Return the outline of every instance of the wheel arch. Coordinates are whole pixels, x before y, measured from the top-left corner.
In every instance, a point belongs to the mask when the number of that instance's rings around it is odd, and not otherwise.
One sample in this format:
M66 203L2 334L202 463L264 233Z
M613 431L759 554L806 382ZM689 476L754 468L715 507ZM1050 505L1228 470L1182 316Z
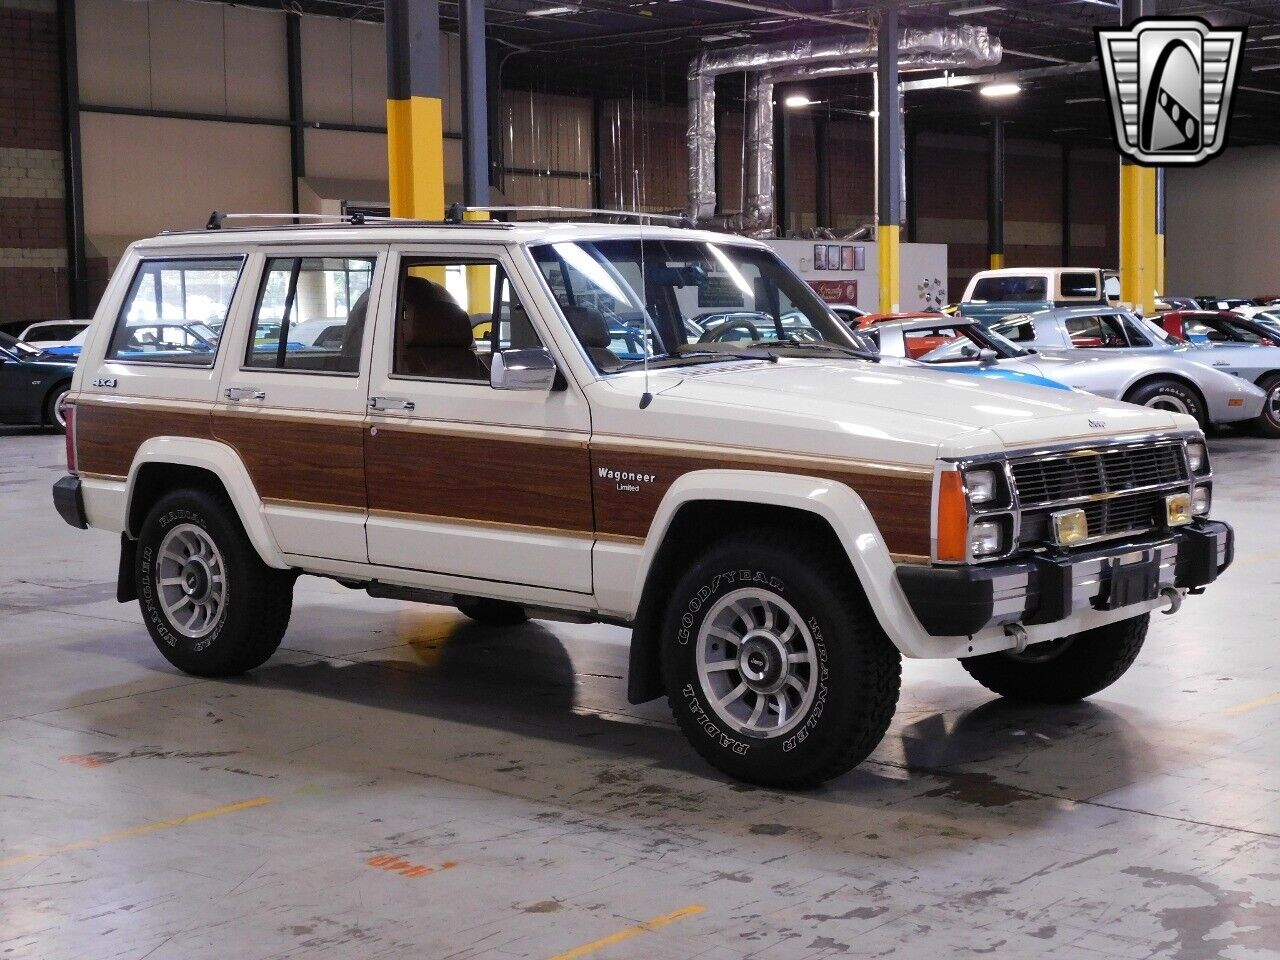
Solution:
M128 536L136 538L147 512L158 497L168 490L184 485L219 490L229 499L249 540L264 563L275 569L287 569L290 565L285 560L266 521L261 502L248 471L234 449L221 442L197 438L157 437L145 441L135 456L126 482L125 509L125 531Z
M638 568L632 596L636 597L628 677L628 699L637 704L661 696L660 657L660 627L664 608L663 595L674 586L688 563L721 533L737 524L768 525L826 538L848 562L850 572L891 641L907 656L921 656L927 639L894 575L895 562L863 500L848 485L822 478L751 471L709 470L685 474L668 491L653 518Z

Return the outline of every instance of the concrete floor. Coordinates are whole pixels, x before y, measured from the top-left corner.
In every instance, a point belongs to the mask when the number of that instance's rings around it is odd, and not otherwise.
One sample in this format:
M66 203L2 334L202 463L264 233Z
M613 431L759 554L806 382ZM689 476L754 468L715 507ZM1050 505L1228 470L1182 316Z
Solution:
M882 747L858 770L809 795L789 795L732 784L702 764L674 730L664 704L632 708L624 700L625 631L536 623L504 632L474 626L451 610L379 601L321 580L301 580L285 648L256 674L231 682L200 681L177 674L152 647L134 607L114 603L115 538L70 529L53 513L48 488L63 471L60 437L10 430L0 445L0 958L520 958L889 957L1280 957L1280 589L1280 445L1230 434L1215 438L1218 514L1238 527L1238 562L1224 580L1173 618L1158 617L1142 658L1120 683L1087 704L1037 709L1007 706L975 685L956 663L906 663L900 711Z

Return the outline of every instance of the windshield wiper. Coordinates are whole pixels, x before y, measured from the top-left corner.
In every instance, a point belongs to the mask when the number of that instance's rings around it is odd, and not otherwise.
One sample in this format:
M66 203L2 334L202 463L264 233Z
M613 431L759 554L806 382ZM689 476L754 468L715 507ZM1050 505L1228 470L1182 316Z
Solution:
M775 354L764 351L693 351L673 354L664 354L648 358L651 366L657 363L671 366L673 361L689 361L700 362L750 360L764 360L775 364L779 358ZM644 366L645 360L630 361L618 368L616 372L636 369Z
M879 356L868 351L857 348L825 341L803 341L793 338L783 338L770 342L770 345L779 345L791 348L816 349L839 352L843 354L878 363Z

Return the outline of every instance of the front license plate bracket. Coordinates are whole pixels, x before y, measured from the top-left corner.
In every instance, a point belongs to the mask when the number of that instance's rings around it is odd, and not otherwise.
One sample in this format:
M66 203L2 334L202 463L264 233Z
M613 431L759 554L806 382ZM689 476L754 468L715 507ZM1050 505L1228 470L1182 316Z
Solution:
M1159 558L1154 556L1148 559L1132 563L1112 565L1108 586L1095 602L1099 610L1114 610L1156 599L1159 595Z

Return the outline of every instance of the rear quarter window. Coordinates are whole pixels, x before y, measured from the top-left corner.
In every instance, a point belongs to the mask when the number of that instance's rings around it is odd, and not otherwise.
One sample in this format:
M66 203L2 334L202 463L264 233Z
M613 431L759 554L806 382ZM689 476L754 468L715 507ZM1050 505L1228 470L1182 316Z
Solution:
M971 300L989 302L1042 302L1048 299L1046 278L1039 276L999 276L981 278L976 281Z
M219 336L216 332L224 324L241 272L243 256L229 257L144 260L138 267L116 321L106 358L114 361L170 364L211 368L216 357Z
M1098 275L1092 272L1073 272L1061 274L1060 283L1062 297L1097 299L1099 295L1098 290Z

